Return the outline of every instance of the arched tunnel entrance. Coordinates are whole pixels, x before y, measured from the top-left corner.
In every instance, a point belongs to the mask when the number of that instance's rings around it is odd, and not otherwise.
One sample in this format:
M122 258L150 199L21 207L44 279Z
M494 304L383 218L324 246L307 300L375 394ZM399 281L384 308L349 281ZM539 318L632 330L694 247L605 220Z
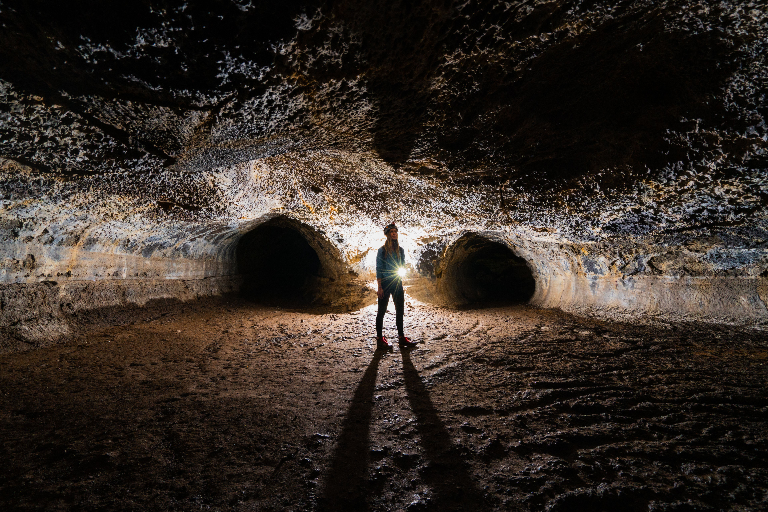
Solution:
M495 306L528 302L534 294L536 283L532 272L526 260L518 256L505 244L477 234L467 234L447 248L436 272L438 279L437 288L439 293L453 305L466 307L477 306Z
M260 302L275 303L293 302L298 303L312 303L313 294L313 282L320 276L321 262L316 252L299 232L289 227L267 223L256 228L242 237L237 247L238 272L243 276L242 294Z
M256 302L293 308L322 307L332 307L338 309L348 309L353 307L361 300L359 291L338 250L322 233L309 226L287 217L275 217L259 224L243 235L237 243L235 253L238 274L242 276L241 294Z

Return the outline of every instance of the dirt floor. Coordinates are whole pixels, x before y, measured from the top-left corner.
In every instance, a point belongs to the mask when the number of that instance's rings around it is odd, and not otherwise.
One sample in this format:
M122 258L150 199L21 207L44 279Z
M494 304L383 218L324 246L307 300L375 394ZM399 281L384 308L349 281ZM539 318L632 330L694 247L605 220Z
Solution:
M526 306L462 311L443 310L407 298L406 328L420 344L413 352L374 352L374 305L348 314L309 314L262 307L232 297L83 317L78 336L68 342L30 352L0 355L0 510L405 510L409 511L480 510L768 510L768 333L709 326L640 327L599 322ZM385 329L394 337L394 314L387 314Z

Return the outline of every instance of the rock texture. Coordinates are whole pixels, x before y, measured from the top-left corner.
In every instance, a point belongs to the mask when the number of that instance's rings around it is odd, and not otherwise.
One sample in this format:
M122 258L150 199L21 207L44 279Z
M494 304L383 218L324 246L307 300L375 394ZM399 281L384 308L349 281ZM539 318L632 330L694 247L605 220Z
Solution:
M322 315L282 311L227 297L201 300L179 306L150 305L107 319L85 313L72 340L40 350L0 355L0 509L17 511L64 510L100 511L173 510L385 512L404 511L764 511L768 502L768 334L750 329L707 325L642 326L600 321L520 305L459 312L408 300L407 330L420 342L414 351L374 352L370 331L377 312L374 305L346 313ZM396 333L394 314L385 316L385 333Z
M99 306L101 289L142 291L119 295L124 302L190 297L183 283L199 282L193 294L215 294L242 286L245 236L266 222L283 222L305 238L323 264L304 289L317 304L334 305L348 292L359 299L362 284L372 278L373 257L385 222L398 221L414 273L434 301L461 302L441 278L455 244L468 236L506 245L515 257L524 259L535 282L534 304L605 317L765 324L768 319L767 170L768 9L764 1L527 1L253 2L234 0L204 6L180 1L62 5L35 1L0 3L0 280L3 284L0 323L4 336L24 340L29 325L44 339L65 332L68 309Z

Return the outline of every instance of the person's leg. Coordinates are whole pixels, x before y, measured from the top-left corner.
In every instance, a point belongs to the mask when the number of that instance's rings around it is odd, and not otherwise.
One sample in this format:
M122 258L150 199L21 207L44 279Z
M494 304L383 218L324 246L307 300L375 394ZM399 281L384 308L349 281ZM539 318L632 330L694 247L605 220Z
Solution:
M390 293L389 291L385 290L381 297L378 298L378 311L376 319L376 329L377 339L380 339L382 337L383 325L383 319L388 305Z
M396 323L399 337L402 338L404 335L404 290L401 284L393 293L393 299L396 311Z

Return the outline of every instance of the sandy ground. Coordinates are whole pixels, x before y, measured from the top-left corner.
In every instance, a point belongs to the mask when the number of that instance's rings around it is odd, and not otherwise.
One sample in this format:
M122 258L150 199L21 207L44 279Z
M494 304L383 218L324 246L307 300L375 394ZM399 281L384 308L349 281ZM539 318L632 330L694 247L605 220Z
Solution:
M348 314L295 313L228 298L115 312L82 318L81 331L72 341L31 352L0 355L0 510L580 510L768 510L768 333L709 326L640 327L604 323L524 306L465 311L435 308L407 298L406 328L420 345L412 352L374 352L374 305ZM384 328L394 337L394 314L387 315Z

